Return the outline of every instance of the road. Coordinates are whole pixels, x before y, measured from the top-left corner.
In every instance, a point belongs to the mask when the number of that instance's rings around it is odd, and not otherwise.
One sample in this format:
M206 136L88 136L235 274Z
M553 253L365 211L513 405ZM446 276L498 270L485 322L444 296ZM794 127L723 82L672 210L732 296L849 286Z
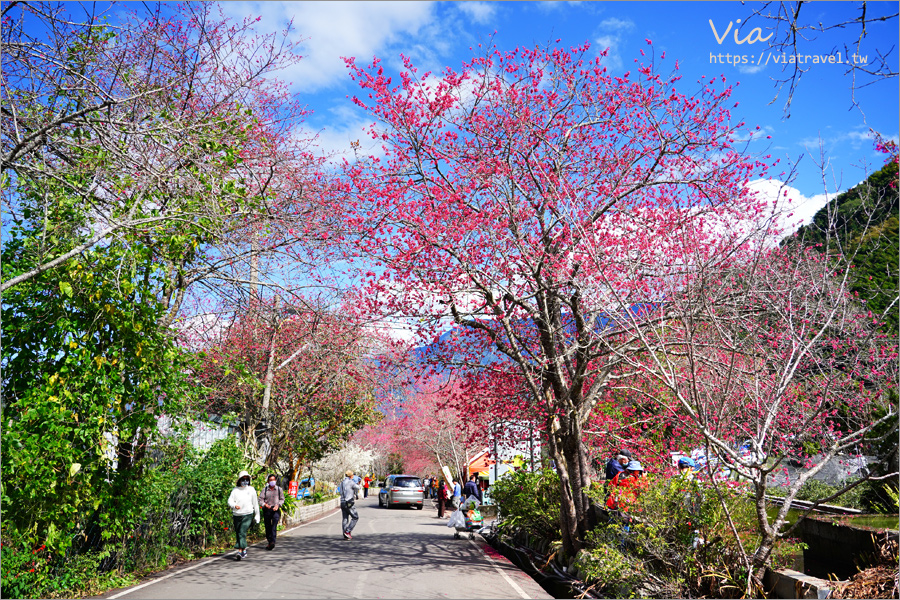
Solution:
M342 538L340 511L280 534L276 548L267 552L264 543L250 547L246 560L234 561L234 551L158 574L154 578L137 586L108 592L102 597L135 600L143 598L226 599L277 598L552 598L536 582L497 553L481 538L455 540L444 519L438 519L433 509L379 508L375 495L357 502L360 519L350 541Z

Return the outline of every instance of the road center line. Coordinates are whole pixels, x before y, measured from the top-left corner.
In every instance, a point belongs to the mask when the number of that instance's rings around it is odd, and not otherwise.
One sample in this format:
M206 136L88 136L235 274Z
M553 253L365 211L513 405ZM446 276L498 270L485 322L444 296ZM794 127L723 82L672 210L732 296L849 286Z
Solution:
M172 577L198 568L215 560L225 558L237 554L237 549L224 554L200 561L195 565L181 569L169 574L145 583L136 586L109 597L108 600L113 600L121 597ZM325 515L304 523L282 532L280 534L285 535L313 523L330 516L336 513L330 513ZM261 544L258 541L255 545Z
M353 598L365 598L372 596L369 594L365 594L365 582L369 575L369 571L365 570L361 572L361 573L354 589Z
M520 586L509 577L508 574L499 567L494 559L479 546L475 541L470 539L469 542L478 549L481 553L501 575L519 595L522 599L527 599L531 597L525 593Z

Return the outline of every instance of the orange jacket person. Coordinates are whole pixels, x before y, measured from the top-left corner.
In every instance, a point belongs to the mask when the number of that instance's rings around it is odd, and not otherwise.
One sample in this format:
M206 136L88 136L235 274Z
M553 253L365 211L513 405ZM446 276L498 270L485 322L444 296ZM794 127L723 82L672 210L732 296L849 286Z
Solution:
M610 495L607 501L607 507L614 510L628 511L634 504L638 497L647 487L647 483L643 476L643 467L638 461L632 460L626 465L626 470L616 475L611 482L610 491Z

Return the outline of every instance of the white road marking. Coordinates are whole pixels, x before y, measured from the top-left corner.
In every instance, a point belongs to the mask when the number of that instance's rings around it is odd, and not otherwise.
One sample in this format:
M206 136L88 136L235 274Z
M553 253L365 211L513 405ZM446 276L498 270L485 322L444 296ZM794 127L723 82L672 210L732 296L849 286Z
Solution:
M365 593L365 582L368 577L369 571L363 571L360 575L356 585L354 589L353 598L366 598L372 596Z
M159 578L134 587L109 597L109 600L113 600L172 577L198 568L215 560L225 558L237 554L237 550L232 551L222 555L203 560L195 565L182 569ZM298 529L328 517L336 513L329 514L301 524L285 531L281 532L281 535L285 535ZM259 545L259 543L253 545Z
M520 586L513 581L497 564L495 560L486 552L473 540L468 541L479 550L488 560L491 564L520 596L521 598L526 599L531 597L525 593Z

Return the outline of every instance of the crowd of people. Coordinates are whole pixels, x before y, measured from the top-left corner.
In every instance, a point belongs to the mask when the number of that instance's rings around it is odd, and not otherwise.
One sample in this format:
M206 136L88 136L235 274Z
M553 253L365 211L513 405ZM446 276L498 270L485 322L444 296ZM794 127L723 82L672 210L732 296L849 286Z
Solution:
M232 511L234 532L236 537L237 561L247 557L247 532L252 521L259 523L262 515L269 551L275 548L278 525L281 519L281 509L285 503L284 490L278 484L277 475L270 474L262 491L257 493L250 483L250 474L246 471L241 471L227 502ZM621 449L608 460L605 467L606 508L616 511L627 512L647 486L642 464L633 458L629 450ZM479 502L483 502L483 494L476 475L472 474L464 486L454 479L449 481L436 477L426 477L423 482L426 497L435 500L438 518L445 518L460 507L464 498L475 497ZM342 534L345 539L352 540L352 532L360 518L354 504L362 492L363 498L367 498L370 485L376 481L369 476L361 477L348 469L338 487L342 517ZM677 463L680 478L693 479L697 466L691 458L681 456Z
M607 462L605 470L606 486L606 505L609 509L627 512L647 486L647 482L644 478L644 469L640 462L633 459L630 451L626 449L621 449ZM696 461L683 455L677 461L679 477L689 480L693 480L697 467Z

